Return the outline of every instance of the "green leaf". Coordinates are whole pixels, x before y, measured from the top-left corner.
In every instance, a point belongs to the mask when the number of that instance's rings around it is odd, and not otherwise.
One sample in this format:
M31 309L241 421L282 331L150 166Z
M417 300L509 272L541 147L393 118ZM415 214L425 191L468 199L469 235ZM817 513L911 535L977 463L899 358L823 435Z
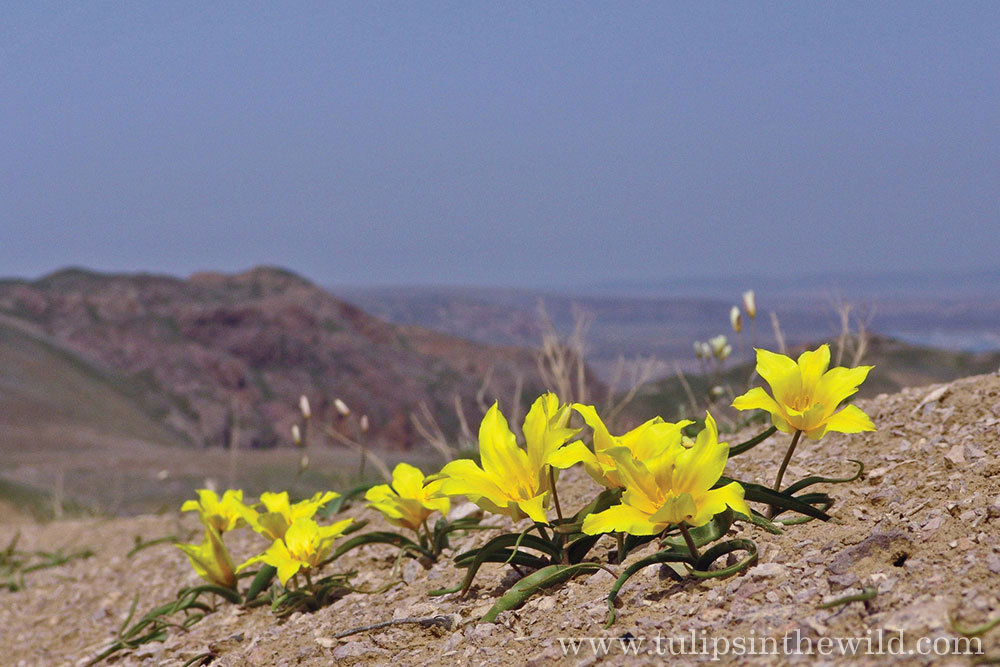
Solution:
M847 460L858 465L858 469L855 474L849 477L841 478L833 478L817 476L811 476L798 481L790 485L781 492L792 495L801 490L818 483L827 483L836 484L852 482L860 478L864 470L864 466L863 462L852 459Z
M579 563L571 565L555 564L546 566L520 580L512 586L510 590L497 600L488 612L482 617L481 622L492 623L502 611L519 608L529 598L541 589L565 582L581 572L600 569L600 565L596 563Z
M760 434L742 443L730 447L729 454L729 458L742 454L763 442L772 435L777 432L777 428L772 426Z
M721 477L718 483L712 488L717 488L733 481L738 481L745 490L745 499L749 502L758 502L767 504L783 510L787 509L808 516L826 521L830 519L829 515L798 498L787 494L775 491L762 485L736 480L726 477Z
M383 543L418 552L434 558L433 554L405 536L389 531L375 531L359 535L344 542L325 561L331 562L353 549L368 544Z
M516 564L528 564L526 560L544 564L549 562L528 554L521 554L520 549L529 548L541 551L553 559L559 559L560 551L558 547L552 543L535 536L523 533L519 534L505 533L494 538L481 548L465 552L456 556L454 560L456 566L469 568L460 589L463 596L468 590L476 574L484 562L510 562Z
M734 539L716 545L701 555L690 574L695 577L701 579L726 577L737 573L757 562L758 556L757 545L750 539ZM709 569L714 561L723 556L736 551L746 551L747 555L744 559L731 566L716 570Z
M689 529L689 533L697 546L702 546L718 540L726 534L734 520L734 511L727 506L724 511L714 516L712 520L701 526ZM661 542L682 550L687 550L687 545L683 538L666 538Z
M246 596L246 601L250 602L256 599L262 592L268 588L276 575L277 570L274 566L268 565L264 565L257 573L251 583Z
M616 613L614 605L619 591L629 578L641 570L650 565L665 563L691 563L691 558L688 554L679 552L669 549L665 549L654 553L634 563L623 571L613 585L608 595L609 615L604 628L609 628L614 622L616 618ZM673 569L667 571L678 580L682 579Z

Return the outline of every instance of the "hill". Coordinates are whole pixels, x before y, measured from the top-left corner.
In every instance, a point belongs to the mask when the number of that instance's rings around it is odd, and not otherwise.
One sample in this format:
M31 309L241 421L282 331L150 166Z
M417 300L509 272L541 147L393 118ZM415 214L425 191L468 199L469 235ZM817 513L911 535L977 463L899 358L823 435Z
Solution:
M455 394L472 411L476 393L490 367L494 395L511 397L517 376L530 383L535 361L529 350L472 343L418 328L393 325L371 316L288 271L262 267L236 275L198 274L187 280L153 275L105 275L74 269L61 271L34 282L0 281L0 311L9 325L19 325L22 348L27 336L59 347L60 355L47 357L47 370L34 381L40 387L46 377L59 384L65 365L91 368L129 386L128 395L138 397L143 411L164 424L152 440L185 441L198 447L227 446L235 432L240 447L266 448L290 440L290 427L297 418L298 397L303 394L310 398L316 418L326 424L334 418L334 399L340 399L359 415L369 415L372 439L404 448L416 442L408 415L423 403L440 415L452 413ZM56 391L51 407L37 406L32 410L82 410L71 397L63 400ZM14 365L9 372L9 387L29 372ZM25 414L14 402L5 412ZM35 391L35 398L46 403L46 391ZM446 432L454 432L457 424L444 424ZM98 412L114 420L114 412Z

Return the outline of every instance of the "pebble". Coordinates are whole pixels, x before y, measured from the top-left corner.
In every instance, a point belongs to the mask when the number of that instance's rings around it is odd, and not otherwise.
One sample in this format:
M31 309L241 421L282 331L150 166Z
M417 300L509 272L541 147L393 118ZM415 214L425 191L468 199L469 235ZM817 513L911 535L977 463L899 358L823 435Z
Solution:
M786 572L788 568L780 563L771 562L758 565L749 570L748 576L755 578L762 578L783 576Z
M966 462L964 447L958 444L951 447L945 457L946 461L947 461L954 465L959 465L967 463Z

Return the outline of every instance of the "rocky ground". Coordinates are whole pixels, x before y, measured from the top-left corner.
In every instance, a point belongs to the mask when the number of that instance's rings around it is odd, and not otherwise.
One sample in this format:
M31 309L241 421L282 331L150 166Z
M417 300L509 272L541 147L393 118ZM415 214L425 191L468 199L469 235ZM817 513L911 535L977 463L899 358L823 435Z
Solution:
M752 526L736 526L736 534L753 538L761 551L758 565L730 579L674 582L650 566L623 587L616 625L604 630L611 575L602 571L580 577L485 625L476 621L513 582L502 566L485 567L468 597L428 597L427 591L457 583L460 574L447 559L426 570L413 560L403 565L398 582L381 595L348 594L322 610L278 621L266 608L245 610L225 602L189 630L174 630L166 640L116 655L110 664L175 665L207 652L216 656L212 665L447 664L527 665L654 664L680 659L669 652L684 651L681 662L708 661L718 648L722 662L776 664L821 659L831 664L842 662L836 642L858 637L886 653L857 657L858 664L898 661L891 651L925 663L970 664L972 656L935 656L958 649L949 616L970 627L1000 616L1000 373L859 401L878 427L878 432L851 436L835 435L801 445L785 480L812 474L840 476L854 469L847 459L864 460L867 473L857 482L827 487L836 500L832 521L794 526L777 536ZM84 665L113 640L137 594L139 612L171 600L179 587L198 583L182 554L166 542L127 556L138 535L146 540L171 534L197 540L197 520L176 515L63 521L40 525L6 512L0 528L0 548L20 530L19 549L92 549L96 555L26 575L24 590L0 592L0 653L9 665ZM371 590L393 580L394 549L381 544L357 550L337 563L340 570L359 569L354 584ZM748 454L731 461L729 475L769 483L788 440L780 434ZM564 505L578 506L597 491L588 477L574 469L559 480ZM437 625L398 623L336 639L338 633L383 621L444 616ZM241 530L230 543L239 558L263 547L258 536ZM878 590L874 598L820 610L822 603L861 592L867 586ZM980 637L987 656L1000 657L999 626ZM347 513L381 524L371 511L355 504ZM624 656L619 638L634 638L639 654ZM608 654L584 638L609 639ZM614 541L605 537L594 552L603 555ZM785 654L810 648L824 655ZM465 541L486 539L481 533Z

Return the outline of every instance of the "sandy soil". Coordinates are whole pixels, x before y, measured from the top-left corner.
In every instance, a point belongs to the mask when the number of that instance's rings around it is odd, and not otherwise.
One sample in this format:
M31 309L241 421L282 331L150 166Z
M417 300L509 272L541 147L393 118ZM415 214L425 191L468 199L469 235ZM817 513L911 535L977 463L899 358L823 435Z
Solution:
M1000 373L859 401L879 428L876 433L851 436L834 435L801 445L785 480L815 473L836 476L853 471L849 458L864 460L867 474L855 483L826 487L837 500L833 521L791 527L778 536L752 526L736 526L736 535L753 537L760 549L759 563L741 575L721 580L673 582L653 566L636 575L622 590L616 625L605 631L606 597L613 578L604 571L580 577L485 625L476 621L514 580L502 566L485 566L468 598L426 596L428 590L457 584L461 573L446 559L427 570L410 560L401 568L402 581L381 595L349 594L322 610L277 621L265 607L247 611L226 602L194 627L112 659L111 664L175 665L208 651L216 655L212 665L447 664L527 665L658 664L679 659L669 652L686 650L681 662L709 661L714 647L768 655L721 655L722 662L780 664L820 659L830 664L842 662L835 644L828 655L785 654L784 649L824 651L822 640L870 638L873 650L898 651L919 662L970 664L970 656L937 657L933 651L954 650L950 613L968 627L1000 616ZM130 519L61 521L40 526L23 520L0 523L0 548L20 529L19 549L91 548L97 556L27 575L24 591L0 591L0 649L3 665L83 665L113 640L137 593L139 612L171 600L179 587L199 583L181 552L164 543L126 557L137 535L150 539L170 534L197 540L198 522L190 516L144 516ZM359 569L355 584L372 589L390 581L395 551L377 544L354 552L338 562L338 570ZM780 433L752 453L732 460L728 474L768 484L788 441ZM574 469L559 480L564 505L577 507L597 490L585 475ZM397 624L336 640L333 635L358 626L389 620L447 615L449 627ZM573 652L569 638L636 638L640 655L624 656L617 640L605 652L585 641ZM249 530L226 536L238 558L266 546ZM822 610L817 605L858 592L868 585L878 589L873 599ZM999 626L982 636L982 650L1000 657ZM856 664L885 663L900 658L889 654L857 657ZM383 526L371 511L355 505L347 513L372 519L371 529ZM455 545L462 548L487 537L479 534ZM614 544L605 537L595 551L601 554Z

